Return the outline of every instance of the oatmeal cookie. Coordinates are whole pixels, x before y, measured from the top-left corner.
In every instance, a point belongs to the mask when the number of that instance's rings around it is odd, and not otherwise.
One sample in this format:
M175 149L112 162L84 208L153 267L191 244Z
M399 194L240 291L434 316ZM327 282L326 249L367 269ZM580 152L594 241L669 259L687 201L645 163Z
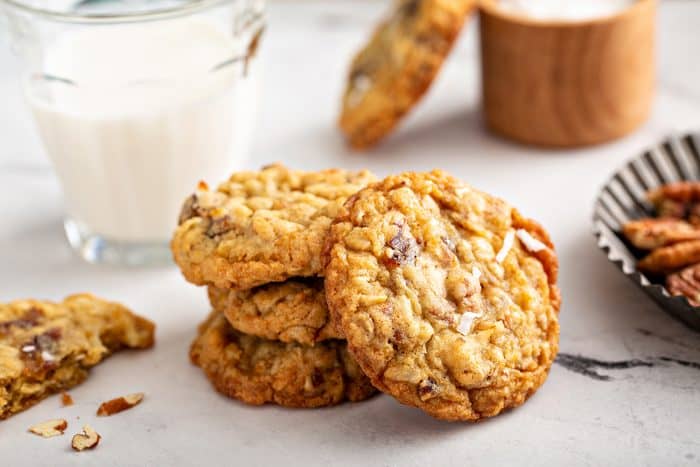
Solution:
M211 286L208 289L209 298L213 308L217 311L224 313L229 322L238 331L266 339L287 342L295 342L306 345L313 345L317 342L330 339L340 339L344 338L337 330L335 324L330 320L323 287L323 279L313 278L306 281L294 280L269 284L245 291L218 288Z
M545 380L558 348L558 313L560 298L557 286L557 258L547 233L535 222L524 218L505 202L469 187L439 170L426 174L408 173L390 177L363 190L348 200L343 214L332 225L325 256L327 264L325 285L328 303L348 341L349 350L377 388L396 397L400 402L421 408L433 416L449 420L478 420L522 404Z
M214 311L200 327L198 336L193 343L190 352L192 362L201 367L214 386L220 393L253 405L260 405L271 402L282 406L311 408L336 404L345 400L360 401L371 397L376 391L349 354L343 341L325 341L312 347L263 339L241 333L233 329L223 314Z
M331 222L346 199L375 178L368 171L352 172L334 169L312 172L291 170L279 165L273 165L256 172L237 172L213 192L201 183L198 190L185 201L171 245L174 258L187 280L198 285L213 285L223 288L249 289L266 283L283 281L292 276L315 276L321 273L320 255Z
M430 86L457 37L469 12L475 5L475 0L397 0L390 16L378 26L370 41L355 57L351 65L347 86L344 94L339 125L350 145L358 149L370 147L390 133L404 115L409 112Z
M77 385L87 377L89 369L99 363L111 353L124 348L148 348L154 344L154 324L147 320L134 314L119 304L108 302L87 294L69 296L62 303L56 303L32 300L21 300L0 305L0 420L29 407L50 395Z

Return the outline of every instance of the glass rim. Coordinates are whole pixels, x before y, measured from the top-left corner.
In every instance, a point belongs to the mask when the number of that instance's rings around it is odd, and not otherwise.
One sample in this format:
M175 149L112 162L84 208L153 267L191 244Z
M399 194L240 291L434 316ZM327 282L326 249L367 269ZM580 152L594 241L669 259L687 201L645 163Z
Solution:
M50 20L68 23L95 24L113 24L160 20L187 15L213 7L228 3L233 3L241 0L196 0L177 6L161 8L150 11L140 11L120 13L98 13L86 14L48 10L32 6L17 0L0 0L0 4L14 9Z

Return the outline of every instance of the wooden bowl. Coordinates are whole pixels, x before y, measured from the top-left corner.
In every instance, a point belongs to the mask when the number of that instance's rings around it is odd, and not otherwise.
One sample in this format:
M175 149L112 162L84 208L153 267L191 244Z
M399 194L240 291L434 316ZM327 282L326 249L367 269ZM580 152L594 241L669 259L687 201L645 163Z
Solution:
M543 21L512 14L499 8L494 0L482 0L480 12L480 30L484 116L488 127L495 132L523 143L545 146L571 147L600 143L623 136L641 124L648 116L654 91L654 31L656 0L640 0L625 10L613 16L585 21Z

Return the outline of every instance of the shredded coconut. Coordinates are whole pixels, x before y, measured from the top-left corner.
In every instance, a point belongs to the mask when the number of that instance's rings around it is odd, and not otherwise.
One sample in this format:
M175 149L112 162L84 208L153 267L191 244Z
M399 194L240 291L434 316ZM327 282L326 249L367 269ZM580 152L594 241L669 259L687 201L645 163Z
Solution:
M502 247L497 254L495 259L498 263L502 263L506 257L513 245L515 236L514 232L511 229L506 235L504 239Z
M472 274L475 278L478 281L482 275L481 271L476 267L473 267L472 270Z
M354 80L352 84L352 88L348 96L348 104L350 107L354 107L358 105L366 93L372 86L372 82L371 78L365 75L358 75Z
M49 362L55 360L55 357L47 351L43 350L41 354L41 358L45 361Z
M543 250L547 248L547 246L539 240L532 236L530 233L523 229L519 229L516 231L516 235L526 248L529 252L538 252Z
M26 353L30 353L35 351L36 349L35 345L29 344L24 346L21 349L22 352Z
M463 335L467 335L470 333L475 319L481 315L477 313L466 312L461 315L460 320L457 327L457 331Z

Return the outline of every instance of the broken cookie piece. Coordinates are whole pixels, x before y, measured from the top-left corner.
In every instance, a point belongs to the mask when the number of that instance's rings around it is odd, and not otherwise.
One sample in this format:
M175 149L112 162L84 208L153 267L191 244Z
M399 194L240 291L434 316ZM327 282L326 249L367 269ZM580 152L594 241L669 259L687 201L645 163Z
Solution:
M4 419L33 405L46 397L77 385L87 377L89 369L99 363L110 354L124 348L148 348L154 344L154 323L134 314L121 305L103 300L88 294L72 295L60 303L32 300L20 300L0 305L0 419Z

